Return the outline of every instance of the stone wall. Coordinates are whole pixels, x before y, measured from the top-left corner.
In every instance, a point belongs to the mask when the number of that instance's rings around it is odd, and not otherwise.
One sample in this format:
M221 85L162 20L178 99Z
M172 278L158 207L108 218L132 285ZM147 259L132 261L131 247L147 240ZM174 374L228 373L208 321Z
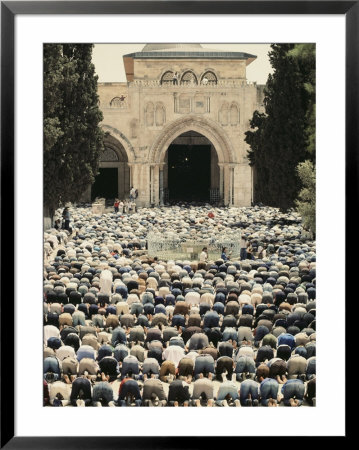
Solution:
M249 122L255 109L263 109L263 89L245 80L245 61L211 60L204 61L200 60L138 60L134 59L134 81L127 83L107 83L99 84L100 105L104 116L102 126L126 153L127 157L124 161L130 168L129 184L134 185L139 191L138 206L161 203L161 189L166 188L166 149L180 135L193 129L209 140L216 153L216 158L212 154L212 163L217 159L218 165L216 169L212 168L211 187L220 186L225 203L240 206L250 206L252 193L252 178L247 156L248 147L244 141L244 134L249 128ZM193 84L161 84L161 77L166 70L174 70L182 73L191 69L199 79L206 70L212 70L218 77L218 83L213 85Z

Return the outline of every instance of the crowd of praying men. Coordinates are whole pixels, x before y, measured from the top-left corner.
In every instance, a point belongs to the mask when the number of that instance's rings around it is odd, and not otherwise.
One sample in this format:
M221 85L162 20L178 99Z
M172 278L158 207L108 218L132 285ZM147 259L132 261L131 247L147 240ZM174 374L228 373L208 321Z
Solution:
M129 217L110 211L96 218L89 207L71 208L71 231L51 228L44 233L44 336L43 363L44 405L59 406L193 406L197 407L300 406L315 406L316 376L316 272L315 243L302 228L300 218L293 213L283 215L273 208L222 208L177 206L165 208L141 208ZM146 234L154 230L171 230L183 237L209 235L213 238L228 231L241 233L254 249L250 259L230 256L228 260L218 258L203 260L163 260L147 253ZM265 250L255 253L258 246Z

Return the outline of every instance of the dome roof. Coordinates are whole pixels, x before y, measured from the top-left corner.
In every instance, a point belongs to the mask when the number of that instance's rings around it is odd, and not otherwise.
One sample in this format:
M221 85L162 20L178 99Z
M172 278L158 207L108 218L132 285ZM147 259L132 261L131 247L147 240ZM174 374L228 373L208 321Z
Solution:
M202 44L194 43L196 44L190 43L181 44L175 43L155 43L151 44L146 44L142 50L142 52L146 52L157 51L167 50L171 49L172 50L177 49L177 51L189 51L204 48L200 45Z

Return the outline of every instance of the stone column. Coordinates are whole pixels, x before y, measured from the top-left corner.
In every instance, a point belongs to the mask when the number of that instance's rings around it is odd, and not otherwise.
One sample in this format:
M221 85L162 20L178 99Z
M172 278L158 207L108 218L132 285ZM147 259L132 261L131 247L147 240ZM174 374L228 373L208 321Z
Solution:
M152 201L155 205L158 205L160 201L159 196L159 166L158 164L154 164L153 166L153 170L152 187L153 196Z
M229 165L228 163L224 163L223 166L223 201L225 206L228 206L230 203L230 191L231 179Z
M218 164L219 168L219 190L221 201L224 201L224 165L221 163Z
M150 178L149 186L150 190L149 197L149 205L155 204L155 195L154 184L155 170L155 166L154 164L150 164L149 169L150 173L149 174L149 180Z
M117 198L122 199L124 198L124 164L122 163L120 163L118 168L117 169L118 175L117 173L118 180Z
M130 190L131 188L132 187L133 187L134 180L133 179L133 174L134 170L133 167L133 163L128 163L129 170L130 172L129 177L130 175Z
M252 168L246 163L240 163L235 165L235 206L250 206L252 198Z
M229 168L229 206L233 206L236 205L236 201L235 176L235 169L236 165L230 163Z
M163 176L163 164L161 164L159 168L159 202L160 206L163 206L164 202L164 193Z

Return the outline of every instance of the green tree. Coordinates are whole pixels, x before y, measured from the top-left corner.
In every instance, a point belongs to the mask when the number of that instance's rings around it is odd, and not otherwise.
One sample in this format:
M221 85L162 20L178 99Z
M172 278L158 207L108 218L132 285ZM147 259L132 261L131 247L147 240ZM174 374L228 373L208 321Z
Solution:
M297 210L302 217L304 228L311 231L315 237L316 223L316 172L314 163L307 159L305 162L299 164L297 168L298 174L303 186L296 201Z
M308 157L311 161L315 161L316 135L316 49L315 44L296 44L293 49L288 52L288 55L295 60L302 75L304 87L307 95L306 130L305 128L307 144L306 148Z
M246 132L246 141L250 147L248 154L251 165L255 167L257 181L254 187L256 200L270 206L278 207L284 211L294 206L300 187L300 180L296 169L299 163L305 159L307 151L307 138L306 131L309 94L305 87L307 75L301 69L296 59L289 53L295 48L294 44L272 44L269 58L275 73L269 75L264 93L265 115L255 111L250 124L251 130Z
M98 170L98 163L100 154L103 149L103 133L99 125L103 117L98 105L97 84L97 78L94 66L91 61L93 44L44 44L44 177L44 205L48 210L51 218L56 208L62 203L78 201L88 186L93 183Z
M316 61L315 44L296 44L293 49L288 54L294 58L305 77L304 87L308 95L308 106L306 116L306 126L305 130L307 142L307 160L297 166L297 170L302 186L296 202L297 209L302 217L304 227L311 231L315 237L316 215L316 179L315 175L316 171L315 164L316 132L315 124L316 112Z

